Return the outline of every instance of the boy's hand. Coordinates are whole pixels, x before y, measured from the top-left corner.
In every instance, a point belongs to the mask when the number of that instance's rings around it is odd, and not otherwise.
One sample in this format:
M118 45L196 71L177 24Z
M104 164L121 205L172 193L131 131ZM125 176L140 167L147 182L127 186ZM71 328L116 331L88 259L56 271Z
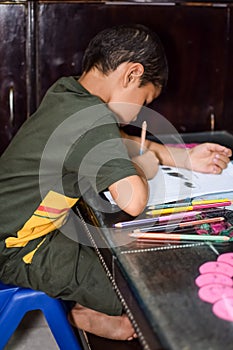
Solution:
M229 163L232 152L230 149L215 143L203 143L189 150L189 155L186 161L186 167L195 171L206 173L221 174L222 170L226 168L228 163Z
M140 176L146 177L147 180L152 179L156 174L158 170L159 161L154 152L147 150L141 155L139 155L132 158L132 162L133 161Z

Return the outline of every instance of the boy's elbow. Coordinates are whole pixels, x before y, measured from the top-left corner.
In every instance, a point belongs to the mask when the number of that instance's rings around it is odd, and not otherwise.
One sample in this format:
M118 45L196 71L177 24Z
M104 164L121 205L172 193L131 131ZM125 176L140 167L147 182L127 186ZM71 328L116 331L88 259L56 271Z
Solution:
M144 181L138 176L131 176L131 177L121 180L114 184L109 187L111 193L113 198L119 207L124 211L130 215L135 217L142 213L145 208L147 204L148 198L148 183Z
M124 208L121 209L123 210L128 214L135 217L141 214L143 211L147 203L147 201L141 203L136 205L133 203L129 205Z

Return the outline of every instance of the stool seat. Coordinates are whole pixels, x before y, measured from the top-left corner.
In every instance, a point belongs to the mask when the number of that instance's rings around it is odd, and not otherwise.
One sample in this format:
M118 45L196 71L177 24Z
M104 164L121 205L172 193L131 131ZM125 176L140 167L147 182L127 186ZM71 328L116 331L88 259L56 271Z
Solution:
M82 348L74 332L74 331L67 318L67 308L64 301L50 297L43 292L11 285L6 285L0 282L0 349L4 349L4 348L25 314L30 311L35 310L41 310L44 315L54 337L58 345L61 350L82 350Z

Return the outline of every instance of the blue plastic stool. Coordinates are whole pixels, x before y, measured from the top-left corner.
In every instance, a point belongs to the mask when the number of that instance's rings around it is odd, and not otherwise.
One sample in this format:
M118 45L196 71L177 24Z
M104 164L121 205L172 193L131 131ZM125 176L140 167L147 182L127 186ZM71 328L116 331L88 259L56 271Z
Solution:
M83 350L67 318L67 312L63 301L56 299L50 297L43 292L30 289L10 285L6 285L0 282L0 349L4 349L8 341L13 334L23 317L28 311L37 310L41 310L43 313L58 345L61 350Z

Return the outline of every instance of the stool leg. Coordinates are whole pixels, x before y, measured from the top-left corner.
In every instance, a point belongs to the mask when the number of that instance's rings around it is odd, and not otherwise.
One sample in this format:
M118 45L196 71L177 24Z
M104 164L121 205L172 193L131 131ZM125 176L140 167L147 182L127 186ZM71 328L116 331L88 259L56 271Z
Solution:
M61 300L51 298L44 293L20 288L17 292L12 294L11 298L9 298L7 303L0 313L0 349L4 349L7 343L19 324L23 317L28 311L35 310L41 310L43 313L46 319L60 350L83 350L67 318L67 314Z
M4 348L16 329L23 317L25 313L21 308L21 306L15 305L12 303L8 303L0 314L0 349L4 349Z
M69 322L68 322L66 313L61 301L51 298L50 302L46 303L46 307L41 309L44 314L47 321L56 341L59 346L61 350L82 350L78 340Z

